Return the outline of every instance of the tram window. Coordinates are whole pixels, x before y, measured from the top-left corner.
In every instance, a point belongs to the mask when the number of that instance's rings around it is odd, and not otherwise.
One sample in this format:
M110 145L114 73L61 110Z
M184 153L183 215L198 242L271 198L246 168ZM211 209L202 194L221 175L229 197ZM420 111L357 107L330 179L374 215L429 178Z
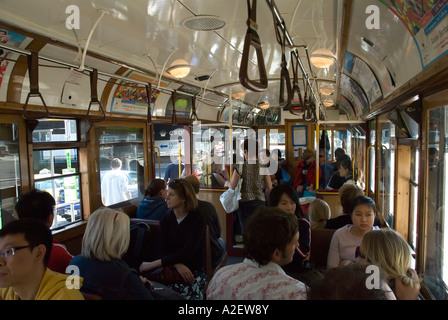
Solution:
M409 228L409 232L408 241L413 249L415 250L417 246L417 224L418 218L417 214L418 210L418 195L419 187L418 189L419 181L419 160L419 149L413 146L411 153L411 171L412 175L410 181L410 207Z
M376 146L376 120L374 120L369 123L370 127L370 138L368 152L368 171L369 173L367 189L368 187L368 195L372 198L374 193L375 195L375 173L376 169L375 165L376 151L375 144Z
M20 161L18 139L18 125L14 123L0 123L0 194L0 229L7 223L13 220L14 207L18 197L21 184L20 173Z
M271 152L275 149L279 149L281 153L281 158L286 158L286 144L285 146L286 137L285 132L281 130L271 129L269 129L269 148Z
M33 159L34 187L48 192L52 195L56 202L54 220L52 228L58 228L73 222L80 221L82 216L81 211L80 182L78 148L67 148L66 142L78 142L77 124L75 120L53 119L48 119L44 120L40 120L32 134L34 146ZM48 148L37 147L39 143L49 144ZM65 143L64 148L61 148L58 143Z
M395 136L395 127L390 121L380 122L381 128L381 157L379 170L380 170L379 194L377 206L383 217L390 227L393 228L394 204L395 168L395 151L397 142Z
M229 161L225 158L226 150L226 139L225 135L230 132L224 128L220 128L201 126L201 131L193 134L192 174L198 178L202 187L212 187L214 188L223 187L223 181L228 180L229 174L228 168L226 165ZM224 179L216 179L215 177L218 173Z
M33 131L32 137L34 143L54 142L61 141L70 142L74 142L78 140L77 131L76 120L49 119L47 120L39 121L38 125Z
M429 122L428 127L428 139L427 162L429 167L426 172L428 173L427 214L426 245L425 282L433 294L438 299L447 299L448 267L448 208L446 204L448 200L448 127L448 106L428 110L428 116Z
M140 197L144 194L145 186L144 175L143 136L143 130L139 128L98 128L97 133L99 137L99 154L100 158L98 171L100 172L101 197L104 206L109 206Z
M180 176L185 175L185 164L190 164L189 135L189 126L184 126L180 125L176 126L167 124L154 124L154 138L155 158L154 158L156 178L166 179L167 168L171 163L178 164L179 155L181 158ZM174 178L179 177L179 170L173 172L176 174ZM185 145L187 140L187 146Z

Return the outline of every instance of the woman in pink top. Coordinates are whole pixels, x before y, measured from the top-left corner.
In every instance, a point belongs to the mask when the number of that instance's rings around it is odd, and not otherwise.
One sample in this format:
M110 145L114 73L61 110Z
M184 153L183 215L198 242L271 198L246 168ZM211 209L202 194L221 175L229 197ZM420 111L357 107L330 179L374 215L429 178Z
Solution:
M378 227L373 226L376 213L376 206L374 201L370 198L366 196L360 196L354 199L351 215L353 224L349 224L339 229L335 232L331 241L327 261L327 269L350 264L356 261L355 251L358 246L360 246L363 236L369 231L373 229L378 229Z

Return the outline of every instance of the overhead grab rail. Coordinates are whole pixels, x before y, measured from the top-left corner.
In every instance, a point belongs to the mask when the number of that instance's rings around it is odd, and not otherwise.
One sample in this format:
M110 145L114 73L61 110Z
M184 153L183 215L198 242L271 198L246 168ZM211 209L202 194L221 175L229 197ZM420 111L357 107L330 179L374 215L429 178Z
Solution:
M91 123L104 121L106 119L106 115L103 107L101 102L99 101L98 96L97 89L98 77L98 73L97 69L93 69L93 70L90 74L90 80L91 98L87 112L86 116L86 120ZM90 111L93 104L98 104L100 113L101 113L101 117L100 118L93 116L90 115Z
M30 91L26 98L22 113L22 117L26 120L34 120L46 118L50 118L50 114L46 104L39 90L39 82L38 59L39 61L38 53L34 51L31 51L31 54L27 56L29 73ZM45 109L45 112L32 112L27 111L27 109L30 97L39 97Z
M268 86L268 82L266 70L264 62L260 38L257 32L258 28L256 21L257 0L252 0L252 7L249 0L247 0L248 14L247 24L248 28L246 33L242 58L239 73L239 80L244 87L252 91L259 92L265 91ZM249 57L250 49L251 45L254 49L257 57L257 63L259 75L259 82L249 79L248 73Z
M98 75L100 75L113 79L121 80L126 82L141 85L143 89L148 83L134 79L125 77L118 75L100 71L98 69ZM64 66L70 69L78 70L79 66L73 64L47 57L43 56L39 56L39 59L42 60ZM14 47L1 43L0 44L0 48L23 55L27 56L31 56L32 52ZM174 89L162 87L157 89L157 90L170 95L174 92ZM217 101L212 99L206 98L200 99L206 101L219 105L223 105L223 101ZM94 68L85 67L83 72L92 72ZM192 97L196 95L188 92L182 92L183 95Z
M291 82L288 69L285 53L286 45L286 27L284 19L282 18L280 24L276 19L274 11L271 6L272 15L273 14L275 30L277 41L280 44L282 52L281 71L280 83L279 102L279 107L289 110L293 99L293 91L291 87ZM285 101L285 82L286 86L287 99Z

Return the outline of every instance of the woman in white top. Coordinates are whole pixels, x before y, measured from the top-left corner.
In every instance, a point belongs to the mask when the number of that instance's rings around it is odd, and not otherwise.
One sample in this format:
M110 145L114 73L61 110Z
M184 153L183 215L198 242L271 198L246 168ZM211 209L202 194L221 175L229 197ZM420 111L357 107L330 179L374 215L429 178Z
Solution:
M327 269L350 264L356 261L355 251L358 246L360 246L364 234L373 229L378 229L378 227L373 226L376 212L376 206L374 201L370 198L366 196L360 196L354 199L351 215L353 224L349 224L339 229L335 232L331 241L327 261Z

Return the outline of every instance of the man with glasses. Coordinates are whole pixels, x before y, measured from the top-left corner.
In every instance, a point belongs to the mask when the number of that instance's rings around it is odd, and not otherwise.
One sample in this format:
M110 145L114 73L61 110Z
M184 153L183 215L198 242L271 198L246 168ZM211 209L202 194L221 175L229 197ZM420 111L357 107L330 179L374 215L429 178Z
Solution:
M26 218L9 223L0 230L0 299L11 300L85 300L79 289L73 288L76 281L70 282L69 276L51 271L47 267L52 247L52 234L48 227L42 222L32 219ZM81 280L78 285L81 286Z

